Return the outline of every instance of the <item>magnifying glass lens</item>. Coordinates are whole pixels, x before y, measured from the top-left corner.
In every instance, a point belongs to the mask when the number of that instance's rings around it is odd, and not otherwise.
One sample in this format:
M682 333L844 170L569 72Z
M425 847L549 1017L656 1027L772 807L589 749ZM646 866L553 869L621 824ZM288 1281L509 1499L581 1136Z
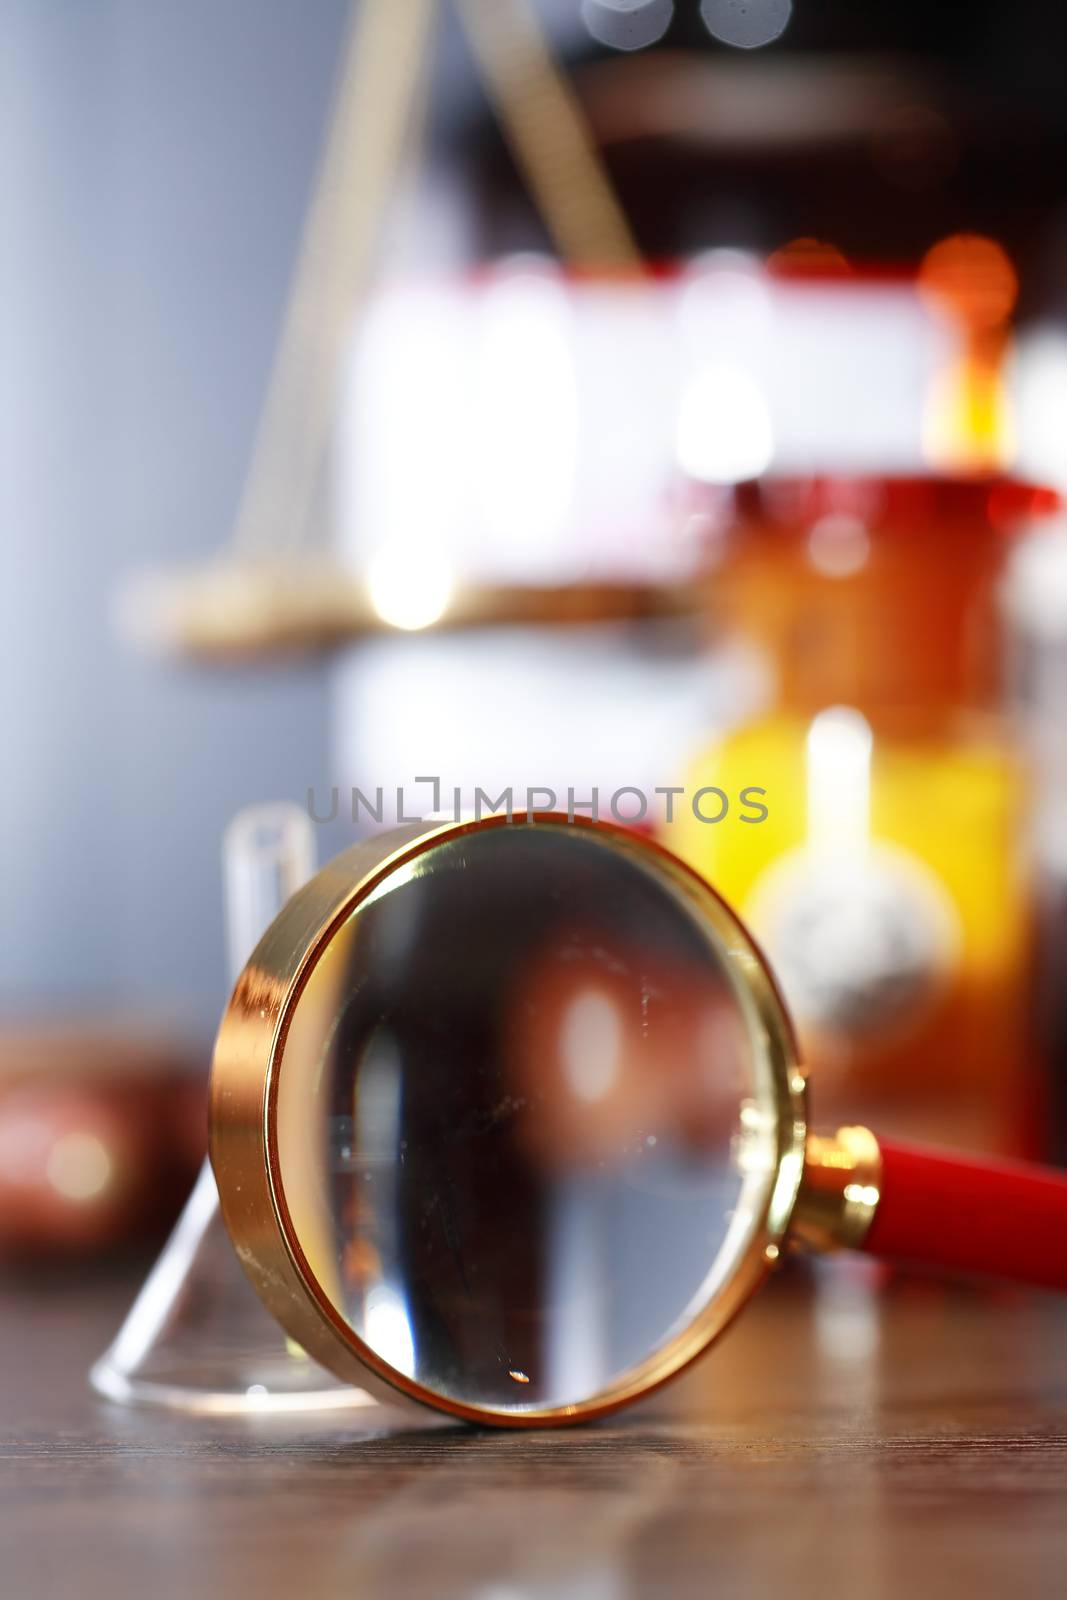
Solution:
M500 1412L580 1406L621 1393L686 1356L685 1338L727 1289L766 1215L777 1159L775 1088L742 966L749 959L654 855L592 830L516 824L453 835L388 873L324 946L296 1001L276 1070L277 1172L305 1277L379 1364L437 1397Z

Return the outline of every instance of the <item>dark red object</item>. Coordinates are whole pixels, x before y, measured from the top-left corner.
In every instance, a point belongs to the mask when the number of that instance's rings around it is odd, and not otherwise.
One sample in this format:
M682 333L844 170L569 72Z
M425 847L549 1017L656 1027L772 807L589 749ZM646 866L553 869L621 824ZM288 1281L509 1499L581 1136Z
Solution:
M822 516L843 513L868 519L883 533L928 536L932 525L941 533L973 538L975 521L985 521L1000 532L1014 533L1037 518L1051 515L1062 509L1063 497L1055 490L998 473L932 474L917 475L860 475L769 476L710 491L717 501L731 508L733 516L769 530L779 527L795 531L797 523L810 524Z
M0 1269L10 1262L38 1265L51 1259L96 1258L162 1234L171 1225L203 1156L205 1130L203 1073L195 1055L163 1038L86 1019L82 1021L33 1023L0 1027Z
M882 1193L865 1245L866 1252L888 1259L999 1277L1067 1291L1067 1173L1024 1164L971 1157L879 1140L882 1157Z

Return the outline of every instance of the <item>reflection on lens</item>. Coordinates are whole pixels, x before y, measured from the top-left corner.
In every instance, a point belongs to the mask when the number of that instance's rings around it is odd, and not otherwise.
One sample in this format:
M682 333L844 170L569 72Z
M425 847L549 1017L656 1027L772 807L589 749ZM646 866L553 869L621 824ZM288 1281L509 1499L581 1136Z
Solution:
M325 947L293 1011L278 1071L277 1140L283 1195L309 1271L344 1322L395 1372L463 1405L513 1410L576 1405L607 1392L653 1357L709 1304L749 1242L775 1168L773 1094L741 982L693 903L655 865L587 830L515 825L450 837L385 878Z

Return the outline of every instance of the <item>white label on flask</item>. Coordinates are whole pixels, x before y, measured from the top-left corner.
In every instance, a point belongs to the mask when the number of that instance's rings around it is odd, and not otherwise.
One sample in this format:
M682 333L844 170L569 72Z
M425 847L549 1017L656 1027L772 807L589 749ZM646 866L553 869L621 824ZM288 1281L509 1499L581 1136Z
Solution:
M804 848L789 853L760 876L742 910L766 949L790 1007L800 1023L853 1042L909 1033L944 989L957 960L961 936L959 916L945 888L920 858L894 847L872 844L867 850L835 857L829 850Z

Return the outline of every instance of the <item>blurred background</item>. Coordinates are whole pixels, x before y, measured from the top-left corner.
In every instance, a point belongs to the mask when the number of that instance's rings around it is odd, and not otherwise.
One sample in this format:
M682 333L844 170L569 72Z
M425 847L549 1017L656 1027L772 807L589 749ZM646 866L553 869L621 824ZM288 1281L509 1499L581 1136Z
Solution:
M353 785L370 798L433 773L450 796L535 787L653 797L638 821L708 874L770 949L815 1066L821 1119L860 1117L964 1146L1064 1157L1067 1137L1067 538L1058 505L1067 482L1067 115L1060 81L1067 17L1051 4L868 7L803 0L318 0L3 1L0 82L3 753L0 954L0 1252L105 1252L170 1215L202 1152L202 1086L214 1027L228 989L220 850L224 828L241 806L282 798L314 809L321 858L376 822L351 810ZM768 814L755 826L740 800L756 789ZM684 788L670 814L655 788Z

